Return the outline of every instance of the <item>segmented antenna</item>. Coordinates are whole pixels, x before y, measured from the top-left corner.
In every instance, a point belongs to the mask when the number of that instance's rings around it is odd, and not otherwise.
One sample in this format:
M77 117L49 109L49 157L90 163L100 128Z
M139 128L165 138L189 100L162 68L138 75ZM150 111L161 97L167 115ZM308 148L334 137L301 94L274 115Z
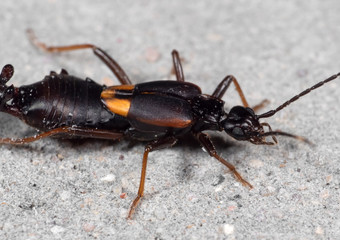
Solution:
M279 111L286 107L293 102L297 100L301 97L320 87L326 83L331 81L334 80L340 76L340 72L330 77L325 80L320 82L309 88L303 91L299 94L295 96L278 107L274 110L271 110L267 112L257 116L259 118L267 118L272 116L278 112Z

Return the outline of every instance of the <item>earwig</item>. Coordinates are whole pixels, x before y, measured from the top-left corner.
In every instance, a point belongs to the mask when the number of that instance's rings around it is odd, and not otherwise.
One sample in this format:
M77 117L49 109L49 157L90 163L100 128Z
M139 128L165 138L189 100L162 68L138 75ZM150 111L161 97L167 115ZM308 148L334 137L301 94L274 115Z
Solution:
M259 121L263 118L269 118L310 92L339 77L340 73L334 75L303 91L274 109L261 114L254 113L266 104L266 100L251 109L236 78L230 75L226 76L216 88L212 95L202 94L201 90L197 85L185 81L181 61L177 51L173 49L172 54L173 63L177 81L154 81L133 85L124 71L115 60L103 50L93 44L85 44L56 47L50 47L38 41L31 30L28 30L29 38L35 46L48 52L60 52L84 49L91 49L98 58L108 66L122 85L108 87L100 85L88 78L84 80L70 75L63 69L59 74L52 72L41 81L30 85L15 87L11 85L6 85L14 73L14 68L10 65L4 66L1 73L0 82L0 111L13 115L26 123L43 132L35 136L17 139L5 138L0 139L0 143L13 144L22 144L32 142L46 137L53 136L66 138L83 137L117 140L123 138L134 139L147 142L145 148L142 161L142 169L139 189L137 195L130 208L128 218L131 218L143 195L145 182L148 154L153 151L172 146L177 143L178 138L191 133L209 154L228 168L239 182L250 189L254 187L249 182L245 180L232 164L227 161L218 154L208 134L203 132L207 130L223 131L235 139L241 141L247 141L259 145L273 145L278 143L276 136L287 136L310 144L306 138L293 134L272 129L268 123ZM243 106L235 106L227 113L224 108L225 103L222 98L232 83L235 87Z

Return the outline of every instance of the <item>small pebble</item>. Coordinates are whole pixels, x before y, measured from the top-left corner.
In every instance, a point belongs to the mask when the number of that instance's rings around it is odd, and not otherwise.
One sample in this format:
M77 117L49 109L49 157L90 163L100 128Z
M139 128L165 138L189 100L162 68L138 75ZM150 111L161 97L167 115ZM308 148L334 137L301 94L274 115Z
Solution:
M324 190L320 193L320 197L324 199L327 199L329 196L329 191L328 190Z
M323 235L324 231L323 228L322 228L319 226L317 226L315 230L315 233L319 235Z
M69 191L64 191L60 194L60 198L64 201L70 198L71 194Z
M224 188L222 187L224 186L220 185L215 188L215 192L218 192L222 190Z
M115 175L111 174L110 174L106 175L106 176L101 178L100 180L102 181L109 182L114 182L116 178Z
M90 232L94 230L95 229L95 225L94 225L90 223L85 223L83 226L84 231L86 232Z
M254 159L249 162L249 163L252 168L261 168L263 166L263 162L260 160L258 159Z
M164 211L165 210L160 207L157 207L154 212L155 215L157 219L161 220L165 219L165 215L166 216Z
M206 35L207 40L208 40L212 42L219 42L223 40L223 38L220 34L214 33L210 33Z
M326 178L326 182L328 183L332 182L333 178L333 176L332 175L328 175Z
M125 192L123 193L121 193L120 196L121 199L125 199L127 195Z
M50 229L53 234L57 234L65 231L65 228L64 228L60 226L55 226Z
M234 233L234 226L230 224L225 224L223 227L224 234L226 235L230 235Z
M160 56L160 55L159 51L155 48L149 47L151 48L147 48L145 52L145 57L148 62L154 62L158 60Z

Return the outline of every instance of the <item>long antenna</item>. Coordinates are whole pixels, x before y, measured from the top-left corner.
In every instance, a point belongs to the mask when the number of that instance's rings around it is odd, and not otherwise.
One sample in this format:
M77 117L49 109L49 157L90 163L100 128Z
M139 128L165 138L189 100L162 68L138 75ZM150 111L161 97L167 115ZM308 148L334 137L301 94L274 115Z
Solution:
M278 112L279 111L286 107L293 102L297 100L301 97L316 89L320 87L326 83L331 81L334 80L340 76L340 72L330 77L325 80L320 82L309 88L303 91L299 94L295 96L278 107L274 110L271 110L267 112L257 116L259 118L267 118L272 116Z

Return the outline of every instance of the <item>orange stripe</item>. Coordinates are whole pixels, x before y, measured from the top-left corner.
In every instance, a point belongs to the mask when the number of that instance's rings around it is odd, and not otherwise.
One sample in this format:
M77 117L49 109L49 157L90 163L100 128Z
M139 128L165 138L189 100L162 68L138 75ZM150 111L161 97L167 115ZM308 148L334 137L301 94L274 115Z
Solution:
M185 128L191 125L192 124L192 120L188 119L149 119L142 119L137 117L137 120L141 122L143 122L147 124L164 127L181 128Z
M110 99L115 97L116 91L113 89L109 88L104 90L101 92L101 99L105 100Z
M102 91L101 96L102 99L108 99L113 98L120 95L120 92L118 91L130 91L132 92L134 88L134 85L121 85L117 86L112 86Z
M125 117L127 116L130 108L131 102L129 99L118 99L114 98L110 99L106 99L102 98L104 103L109 110L114 113Z
M112 86L107 89L109 90L133 90L135 86L133 85L119 85L117 86Z

